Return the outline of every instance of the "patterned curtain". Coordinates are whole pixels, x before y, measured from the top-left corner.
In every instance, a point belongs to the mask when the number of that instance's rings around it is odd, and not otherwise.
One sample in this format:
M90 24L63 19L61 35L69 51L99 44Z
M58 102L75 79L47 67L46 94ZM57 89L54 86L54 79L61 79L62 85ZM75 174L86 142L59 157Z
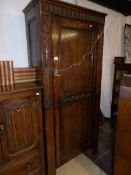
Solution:
M131 63L131 25L126 24L125 29L125 63Z

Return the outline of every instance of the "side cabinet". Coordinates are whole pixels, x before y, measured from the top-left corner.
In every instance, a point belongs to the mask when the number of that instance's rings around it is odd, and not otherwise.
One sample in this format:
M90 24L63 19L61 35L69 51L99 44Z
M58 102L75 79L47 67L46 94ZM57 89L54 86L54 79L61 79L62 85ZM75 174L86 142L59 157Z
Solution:
M30 175L28 174L35 175L44 175L44 171L43 148L43 135L42 122L41 99L41 90L29 90L31 91L19 92L5 95L0 98L0 175Z
M129 75L123 75L123 76L120 88L120 93L118 107L118 114L116 122L115 140L114 159L114 166L113 175L131 175L131 74Z

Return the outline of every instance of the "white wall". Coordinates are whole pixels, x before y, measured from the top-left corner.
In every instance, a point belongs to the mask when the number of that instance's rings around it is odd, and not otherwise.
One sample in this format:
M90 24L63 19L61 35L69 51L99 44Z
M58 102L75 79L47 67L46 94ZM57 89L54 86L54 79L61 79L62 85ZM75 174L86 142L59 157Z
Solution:
M126 19L126 23L131 25L131 16L127 16Z
M101 6L93 3L86 0L64 0L67 2L72 3L98 11L103 12L108 14L106 18L105 25L104 45L103 58L103 65L102 84L101 107L103 113L105 117L110 117L110 109L112 92L113 62L114 56L123 56L124 54L123 38L124 26L126 20L124 16L118 13ZM28 4L30 0L0 0L0 19L1 23L0 32L0 60L6 59L10 59L14 61L15 68L16 67L26 67L28 66L26 37L25 26L24 15L22 12L23 8Z
M22 11L26 5L27 5L30 0L0 0L0 20L1 24L0 29L0 60L13 60L14 62L15 67L27 67L28 65L27 50L26 37L25 26L24 15Z

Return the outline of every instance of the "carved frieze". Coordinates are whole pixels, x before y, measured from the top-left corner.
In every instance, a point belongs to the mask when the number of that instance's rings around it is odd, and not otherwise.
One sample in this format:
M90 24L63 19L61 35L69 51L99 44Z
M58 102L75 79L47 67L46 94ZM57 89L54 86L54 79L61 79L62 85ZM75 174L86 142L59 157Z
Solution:
M69 5L65 3L59 1L59 5L58 2L54 1L41 1L41 12L45 12L51 14L63 17L74 19L81 20L94 22L102 24L104 24L105 20L105 14L104 14L94 11L80 7L76 8L72 5Z
M62 97L60 100L61 104L71 103L75 101L83 100L88 98L91 97L91 92L84 92L84 93L72 95L70 96Z

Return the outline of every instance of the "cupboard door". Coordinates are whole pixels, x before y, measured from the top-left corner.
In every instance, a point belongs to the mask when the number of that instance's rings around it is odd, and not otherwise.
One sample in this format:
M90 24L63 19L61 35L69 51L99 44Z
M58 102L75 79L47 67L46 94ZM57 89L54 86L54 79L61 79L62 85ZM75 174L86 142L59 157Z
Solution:
M54 101L55 118L56 140L56 152L57 166L59 166L73 157L79 153L80 153L89 147L91 143L91 116L92 94L92 85L93 63L93 59L91 51L97 28L96 24L82 22L68 19L64 18L54 17L52 25L52 52L54 60L54 65L55 69L54 76Z
M38 149L38 124L37 113L34 111L37 110L37 109L39 101L35 100L35 96L30 93L26 93L26 95L18 95L12 98L4 100L5 101L0 102L0 112L2 116L2 126L4 127L4 131L1 137L3 160L4 162L12 159L24 153L26 153L33 150L34 149Z

